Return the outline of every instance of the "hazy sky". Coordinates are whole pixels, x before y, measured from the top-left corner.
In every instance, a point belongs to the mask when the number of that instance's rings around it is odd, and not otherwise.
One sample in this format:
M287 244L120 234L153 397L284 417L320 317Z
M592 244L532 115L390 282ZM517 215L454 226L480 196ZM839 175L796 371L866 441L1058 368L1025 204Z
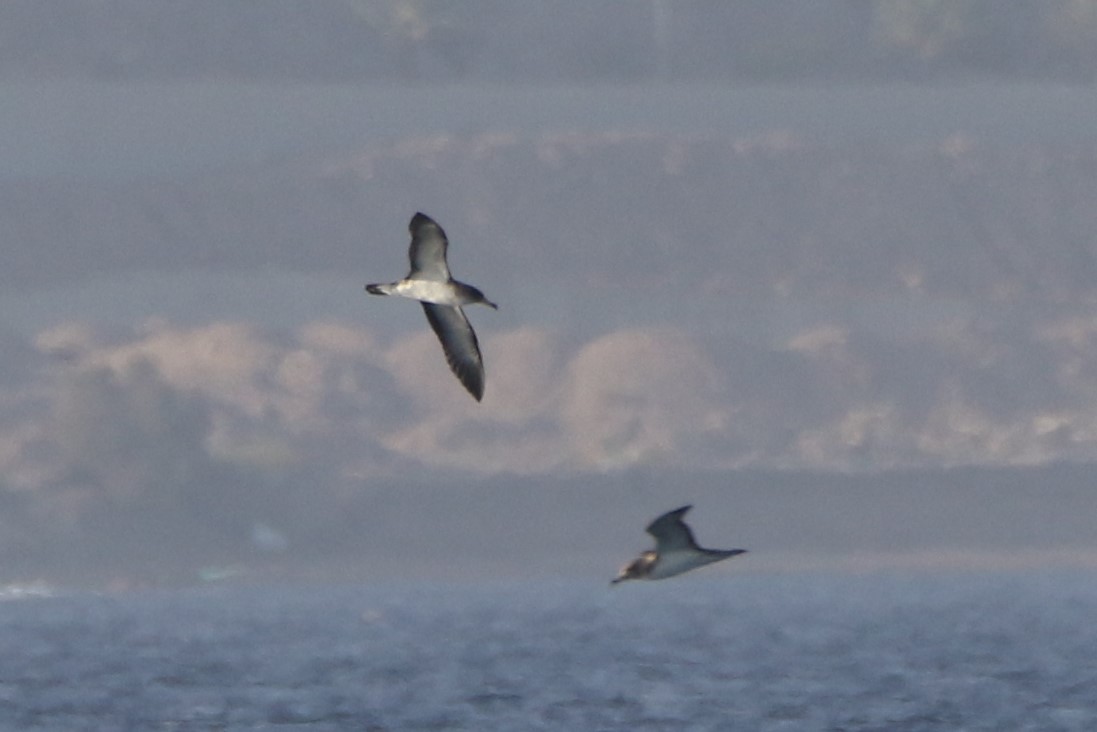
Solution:
M3 545L15 575L48 571L148 576L208 564L274 565L296 561L442 573L454 542L482 562L552 571L541 552L557 552L568 571L601 576L648 542L641 528L656 513L691 501L705 543L751 546L756 569L825 551L851 557L906 556L913 564L1000 563L1012 536L1039 561L1090 563L1097 533L1080 517L1097 508L1083 471L1061 467L1097 461L1097 289L1089 282L1097 227L1084 198L1095 181L1093 88L1044 85L722 87L719 83L625 87L353 86L232 82L95 82L48 78L5 82L0 124L0 203L10 264L3 293L0 437ZM469 309L488 367L485 400L475 403L452 377L419 307L410 302L365 297L362 283L395 279L406 272L407 220L419 209L435 217L449 232L451 268L502 306Z

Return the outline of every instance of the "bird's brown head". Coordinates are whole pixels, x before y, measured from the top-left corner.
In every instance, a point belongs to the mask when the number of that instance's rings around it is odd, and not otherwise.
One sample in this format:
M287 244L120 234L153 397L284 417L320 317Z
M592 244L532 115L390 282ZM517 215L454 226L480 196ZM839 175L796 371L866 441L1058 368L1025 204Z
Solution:
M649 573L657 558L656 552L650 551L646 551L637 558L621 568L618 574L611 582L611 584L617 584L627 580L638 579L642 579Z

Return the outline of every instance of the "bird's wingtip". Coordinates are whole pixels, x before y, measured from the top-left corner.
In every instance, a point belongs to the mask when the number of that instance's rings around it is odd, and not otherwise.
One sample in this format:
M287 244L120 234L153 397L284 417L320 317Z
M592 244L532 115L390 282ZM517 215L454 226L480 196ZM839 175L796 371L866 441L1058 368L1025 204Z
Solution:
M483 383L467 383L462 379L462 384L473 398L478 402L481 402L484 394L484 387Z

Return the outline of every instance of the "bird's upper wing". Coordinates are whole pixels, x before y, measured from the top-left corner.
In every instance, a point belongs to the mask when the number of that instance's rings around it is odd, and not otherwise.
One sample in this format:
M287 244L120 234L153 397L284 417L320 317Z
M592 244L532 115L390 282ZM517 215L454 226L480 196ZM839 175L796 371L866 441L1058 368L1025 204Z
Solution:
M687 549L697 549L698 547L688 526L683 522L682 517L692 507L688 505L664 514L657 518L645 530L656 539L656 551L662 554L673 551Z
M476 335L461 308L423 302L421 303L429 323L441 342L447 361L452 371L478 402L482 399L485 379L482 359Z
M445 232L438 224L429 217L421 213L416 213L408 224L411 237L409 256L411 266L410 279L421 279L443 281L448 281L450 277L446 257L448 242Z

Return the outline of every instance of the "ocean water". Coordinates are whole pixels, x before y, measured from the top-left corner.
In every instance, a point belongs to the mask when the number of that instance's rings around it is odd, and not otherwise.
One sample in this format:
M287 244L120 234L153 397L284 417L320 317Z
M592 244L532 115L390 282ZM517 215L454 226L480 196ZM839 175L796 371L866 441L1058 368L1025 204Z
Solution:
M852 575L699 573L671 580L609 587L604 581L392 583L356 586L232 587L67 596L0 603L0 728L7 730L768 730L1097 730L1097 572L1046 572Z

